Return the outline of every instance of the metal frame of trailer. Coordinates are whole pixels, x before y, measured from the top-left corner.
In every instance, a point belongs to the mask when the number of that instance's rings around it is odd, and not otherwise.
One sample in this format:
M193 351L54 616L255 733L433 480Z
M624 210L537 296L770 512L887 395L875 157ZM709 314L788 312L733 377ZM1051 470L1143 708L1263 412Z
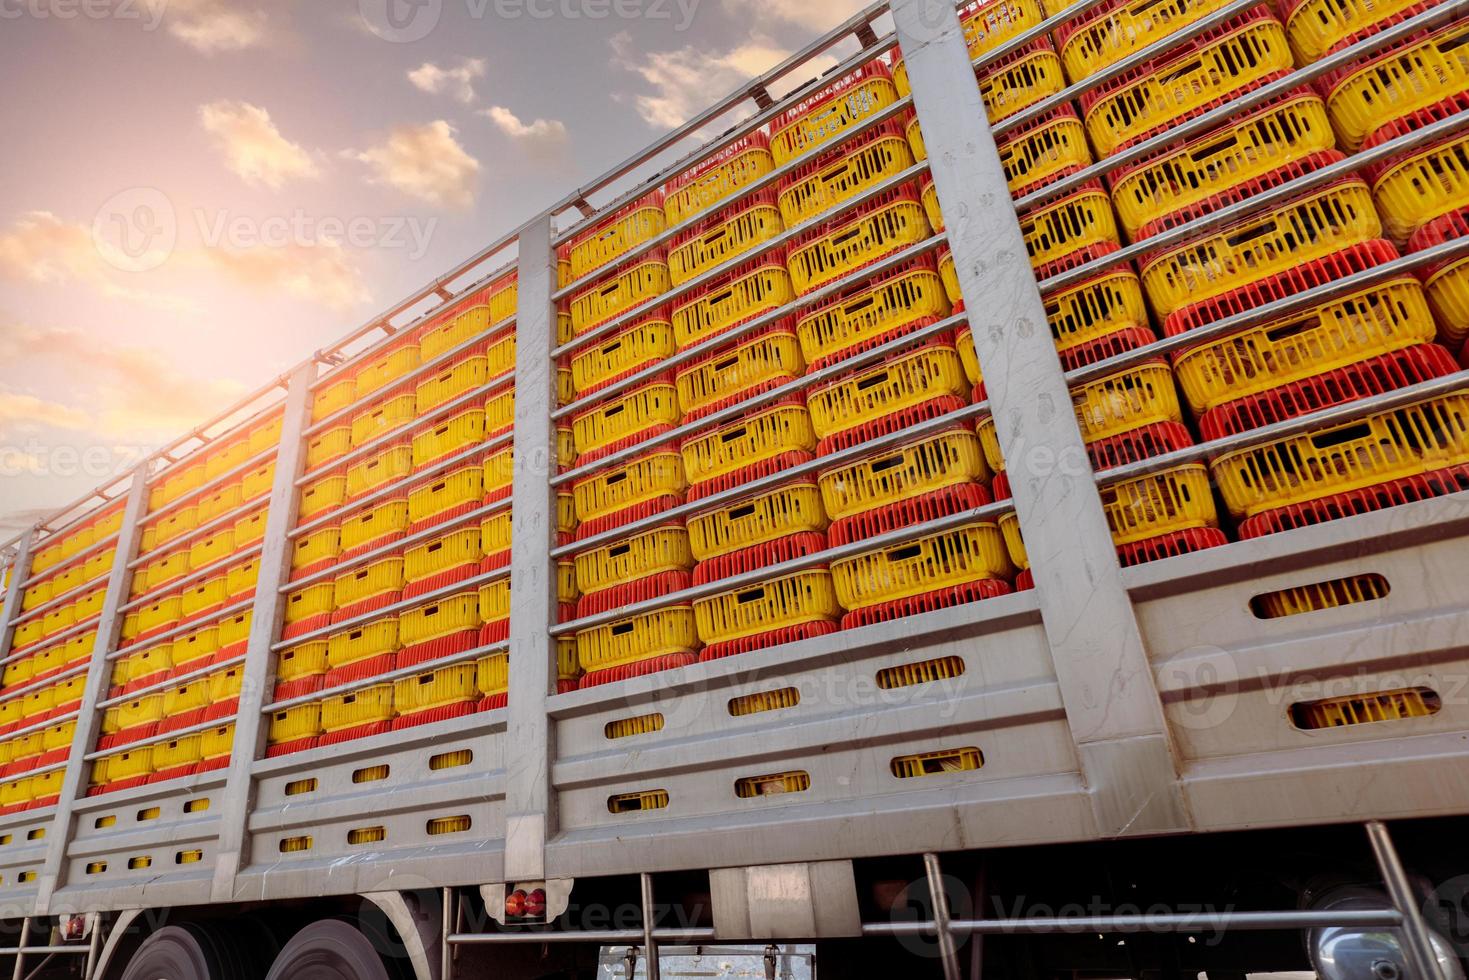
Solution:
M1094 475L1070 412L1068 386L1179 348L1177 337L1065 374L1045 328L1044 295L1138 253L1136 245L1037 285L972 73L1100 3L1083 0L972 63L948 0L883 0L215 419L7 545L14 574L0 622L0 663L4 663L34 549L81 520L94 501L127 501L60 804L0 817L0 910L25 921L25 951L32 915L123 913L151 908L359 894L379 903L398 924L413 921L402 893L520 881L642 874L647 909L653 872L716 869L716 929L559 933L569 941L655 944L746 938L718 906L741 907L740 887L764 865L796 866L797 892L850 887L852 858L923 853L936 881L940 852L1118 837L1355 822L1367 824L1396 906L1375 912L1239 914L1236 927L1303 928L1332 921L1406 928L1416 957L1430 949L1381 820L1469 813L1469 784L1432 775L1469 757L1469 708L1449 703L1405 737L1364 727L1308 734L1280 722L1293 685L1322 677L1359 694L1469 673L1469 608L1464 591L1469 494L1459 494L1135 567L1119 567L1096 487L1469 386L1468 372ZM586 223L647 191L644 183L595 208L589 205L714 121L753 101L757 111L716 142L677 162L681 170L772 119L814 82L776 101L768 90L855 37L861 49L841 59L833 75L902 45L914 92L867 126L914 107L930 147L929 159L840 206L848 211L921 174L932 174L950 229L879 264L887 269L948 242L956 261L990 401L861 446L854 456L990 413L1009 458L1035 446L1076 465L1016 470L1014 499L632 607L682 602L1016 509L1035 573L1036 589L599 688L555 695L555 638L614 616L556 625L555 490L576 474L550 475L556 436L555 360L633 321L636 309L562 346L553 345L557 289L555 247L572 235L556 221L574 208ZM415 324L518 267L511 678L508 708L267 760L262 751L285 579L302 467L311 393ZM88 798L84 783L151 486L247 416L257 419L280 403L284 417L259 578L230 768L195 777ZM1443 3L1019 202L1032 206L1425 27L1469 12L1469 0ZM1365 573L1384 575L1392 593L1375 602L1273 621L1253 616L1249 600L1263 592ZM1469 251L1460 239L1229 319L1188 337L1220 336ZM936 747L978 746L985 765L940 787L906 785L888 772L889 757ZM881 693L873 682L878 670L944 655L967 667L956 683ZM446 916L414 949L421 976L437 975L452 945L514 941L514 935L457 933ZM735 797L739 777L785 769L810 772L800 803ZM934 920L907 931L940 936L949 962L955 934L1046 930L1047 922L952 921L940 900ZM800 691L800 706L777 717L731 715L731 697L787 687ZM603 735L608 722L654 712L665 720L657 739L625 752ZM1321 170L1227 209L1234 218L1340 175L1346 166ZM1467 113L1349 160L1352 168L1469 125ZM608 795L658 788L675 802L656 813L610 814ZM811 923L812 935L895 934L903 929L839 917ZM747 334L873 274L871 267L724 337ZM469 814L474 830L449 842L426 835L426 818ZM368 809L387 837L375 850L346 843ZM1117 71L1185 42L1197 24L1140 50ZM731 410L740 413L821 379L819 370ZM1024 114L1028 119L1098 83L1090 78ZM429 760L465 748L473 761L441 772ZM353 771L385 763L389 779L359 787ZM282 838L312 837L310 852L281 853ZM310 798L290 798L289 784L316 779ZM88 967L108 959L94 930ZM896 29L879 38L872 24L890 12ZM1147 241L1177 242L1202 221ZM722 270L675 289L684 295ZM775 477L724 495L744 496Z

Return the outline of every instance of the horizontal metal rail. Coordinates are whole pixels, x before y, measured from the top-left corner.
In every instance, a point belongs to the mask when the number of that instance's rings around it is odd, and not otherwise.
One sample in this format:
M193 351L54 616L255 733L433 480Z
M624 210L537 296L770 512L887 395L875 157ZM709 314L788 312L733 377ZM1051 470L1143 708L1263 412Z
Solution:
M451 529L483 519L510 508L513 500L508 497L483 506L471 512L454 517L346 560L340 561L330 567L284 584L278 590L282 596L328 579L335 579L355 569L382 558L395 556L416 544L432 540L446 533Z
M22 583L12 583L13 586L30 587L50 578L104 550L110 545L118 541L120 533L115 532L96 542L60 563L43 571L30 574Z
M523 943L569 943L624 944L641 945L646 937L641 929L571 931L526 929L526 931L486 933L454 933L447 937L449 943L455 945L489 945ZM710 927L653 929L654 939L676 942L696 942L715 938L715 930Z
M1099 486L1107 486L1157 473L1178 466L1207 461L1223 454L1254 448L1314 431L1354 422L1371 415L1394 410L1426 400L1469 390L1469 371L1460 371L1453 374L1345 403L1213 441L1202 443L1103 471L1096 476Z
M1171 125L1168 130L1126 149L1117 150L1103 159L1022 199L1027 207L1063 196L1122 167L1153 156L1193 137L1238 120L1242 112L1262 105L1428 28L1441 19L1445 21L1469 11L1469 0L1444 0L1436 6L1380 31L1270 83L1234 97L1227 102L1190 119ZM998 141L1018 127L1014 117L993 128Z
M594 327L552 350L553 359L559 360L616 333L625 327L647 317L653 311L701 289L758 258L838 219L902 185L916 180L929 171L927 162L917 164L842 202L827 212L784 231L749 251L736 256L668 291Z
M229 605L219 610L176 625L143 641L134 641L131 645L109 652L106 657L110 661L114 661L124 656L156 646L167 640L199 628L212 622L217 623L238 613L252 611L254 604L253 597Z
M85 954L90 951L88 945L72 945L70 946L35 946L13 947L0 947L0 955L11 955L22 952L29 954L34 953L42 953L50 955L61 954Z
M671 606L687 604L716 595L769 583L781 577L904 543L916 538L947 531L973 523L996 518L1013 510L1013 503L1007 500L985 505L881 534L748 572L674 592L652 599L626 604L615 609L554 626L550 629L551 636L566 636Z
M499 435L475 445L354 498L304 523L289 531L287 537L292 540L340 520L345 513L399 494L405 488L445 472L481 453L492 452L513 444L513 431Z
M1459 132L1469 126L1469 109L1393 139L1371 149L1304 174L1278 186L1253 194L1246 198L1077 266L1039 283L1043 295L1081 283L1100 273L1132 260L1156 253L1205 233L1216 233L1223 228L1280 205L1302 194L1356 174L1360 169Z
M76 665L58 673L40 680L28 680L21 686L15 686L0 692L0 704L19 699L36 690L51 686L63 680L86 673L88 666L84 661ZM19 732L11 732L3 736L8 739Z
M201 722L164 733L159 733L107 749L91 751L84 756L84 761L90 762L126 751L138 749L200 733L213 729L235 724L236 717L233 713L226 716Z
M181 675L168 677L163 680L115 697L108 697L98 702L96 708L100 710L112 707L153 694L160 693L204 678L243 663L245 659L244 653L220 661L214 662Z
M443 668L475 660L491 655L508 651L508 640L478 647L422 663L399 668L374 676L356 679L333 687L264 705L261 710L266 715L360 690L417 676Z
M516 321L513 315L426 362L421 364L404 375L393 380L383 387L356 398L348 405L307 426L303 433L306 438L335 427L340 427L340 423L360 414L364 407L381 399L388 391L432 374L441 368L449 366L473 348L496 334L513 327Z
M76 636L85 632L89 628L95 628L101 618L99 613L41 641L0 659L0 667L49 650Z
M80 710L73 710L63 714L19 728L7 733L4 738L8 741L60 724L64 724L78 717ZM16 773L13 775L31 775L30 770L23 773Z
M164 543L155 545L153 549L138 555L127 563L130 571L152 563L169 554L176 553L199 540L227 527L232 527L251 512L269 503L269 490L243 502L217 517Z
M1121 370L1145 361L1168 355L1259 326L1347 295L1443 262L1450 262L1469 256L1469 237L1452 240L1363 270L1320 286L1258 306L1248 310L1076 369L1065 374L1068 385L1074 386L1114 374Z
M439 599L461 593L510 576L511 568L507 567L488 572L481 573L459 582L451 583L410 599L405 599L382 608L358 615L287 640L276 642L271 646L271 651L279 651L331 636L338 633L434 602Z
M1047 39L1055 28L1089 14L1095 9L1106 4L1109 0L1079 0L1053 15L1046 17L1042 22L978 57L971 60L977 72L983 71L1014 53L1038 40ZM961 10L967 3L959 4Z
M1300 910L1257 912L1209 912L1145 915L1036 917L1009 919L954 919L949 924L950 932L957 936L980 935L1046 934L1077 932L1110 934L1143 932L1180 933L1234 929L1245 931L1293 930L1336 927L1387 928L1401 927L1403 916L1393 908L1378 910ZM863 936L911 936L936 935L939 926L933 921L911 922L863 923Z
M38 536L34 543L33 552L40 549L45 543L63 535L68 531L93 518L100 512L123 497L126 486L130 484L133 471L131 470L99 486L73 501L53 511L45 518L30 527ZM101 500L99 504L84 511L56 528L48 527L49 523L74 512L85 506L93 500ZM6 551L18 544L28 531L22 531L0 543L0 551ZM107 496L107 491L122 488L116 496Z
M274 458L278 450L278 446L270 446L228 471L208 480L199 487L189 491L177 499L153 511L144 514L140 520L140 526L145 527L180 509L211 491L230 484L251 470ZM150 480L150 487L158 485L161 480L156 476Z
M681 235L711 220L711 211L705 210L668 228L656 236L552 293L552 301L560 301L607 279L613 270L628 267L644 256L668 244ZM821 156L817 151L789 161L718 201L714 208L718 211L724 211L761 192L777 185L797 170L808 167ZM845 142L854 140L910 109L913 101L907 97L867 117L840 134Z
M571 557L602 545L627 538L644 530L740 501L793 481L818 476L821 472L897 446L907 442L969 422L990 413L988 402L968 406L912 426L812 460L691 502L685 503L554 549L550 552L553 559Z
M130 600L119 607L119 612L126 613L146 605L157 596L185 589L196 583L216 576L222 572L226 572L232 567L259 555L263 549L263 544L257 543L244 549L234 552L219 560L159 586Z

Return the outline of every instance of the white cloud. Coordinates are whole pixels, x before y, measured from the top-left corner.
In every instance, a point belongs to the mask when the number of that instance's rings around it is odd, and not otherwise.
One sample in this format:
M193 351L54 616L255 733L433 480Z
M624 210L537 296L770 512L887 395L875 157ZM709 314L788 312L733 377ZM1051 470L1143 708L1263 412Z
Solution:
M321 172L309 151L282 135L266 109L243 101L220 100L200 107L200 122L226 157L229 169L248 183L278 190L290 180L319 177Z
M294 298L319 303L335 311L344 312L370 300L372 296L364 281L362 273L346 250L337 242L323 240L310 244L294 244L283 247L259 247L244 249L217 247L190 253L190 261L253 291L277 291Z
M724 0L724 9L744 20L753 20L759 23L780 22L822 32L832 29L868 6L868 0Z
M445 120L437 120L423 125L399 127L391 131L383 143L363 151L346 151L346 156L367 165L373 171L369 182L390 186L406 194L439 207L467 209L474 203L480 168L479 162L467 153L457 140L455 128Z
M90 416L85 412L75 408L46 400L33 395L7 390L0 390L0 437L9 437L22 432L32 432L44 426L74 431L84 430L91 425ZM29 351L24 351L25 356L29 356Z
M624 32L609 39L615 53L614 64L639 75L655 91L634 96L634 105L644 120L658 128L675 128L744 82L774 66L788 56L789 50L758 34L735 48L721 53L691 46L667 51L639 54L632 51L630 36Z
M507 107L494 106L479 112L489 119L506 136L535 150L546 152L558 150L566 145L568 135L566 125L561 120L538 118L529 123L523 121Z
M243 7L232 0L168 0L163 16L166 29L172 36L203 54L238 51L264 46L270 38L270 18L263 9Z
M470 104L475 100L474 80L484 76L488 65L484 59L466 59L462 60L458 67L450 69L441 68L433 63L427 63L408 73L408 78L415 87L429 94L448 94L464 104Z

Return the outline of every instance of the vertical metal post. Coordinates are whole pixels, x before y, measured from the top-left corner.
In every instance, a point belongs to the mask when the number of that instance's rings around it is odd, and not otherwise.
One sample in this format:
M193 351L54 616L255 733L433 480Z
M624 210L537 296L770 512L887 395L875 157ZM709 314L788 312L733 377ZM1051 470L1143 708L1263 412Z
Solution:
M457 894L452 887L442 888L441 929L440 952L441 956L440 969L440 980L452 980L454 947L448 940L453 931Z
M86 919L89 928L88 935L88 946L82 980L92 980L101 946L102 917L100 913L87 913Z
M297 522L299 499L295 484L305 470L304 430L309 423L311 410L311 384L317 374L314 361L299 366L289 378L282 427L253 604L251 630L248 637L230 761L219 819L219 832L212 886L213 901L229 901L233 896L235 877L247 856L246 824L253 795L252 767L259 755L266 732L261 711L274 682L275 658L270 648L278 635L283 598L278 589L287 581L292 551L288 534Z
M555 318L551 297L555 284L551 218L547 216L530 223L519 232L518 307L516 325L516 396L515 403L512 552L515 556L511 588L506 799L505 875L509 881L542 880L545 876L545 843L554 819L549 783L551 752L547 702L556 682L556 645L548 630L557 613L557 575L550 554L556 535L556 499L550 481L556 465L556 435L550 414L556 406L555 366L550 355L555 335Z
M11 566L11 580L4 597L3 605L0 605L0 660L10 655L13 641L13 623L21 611L21 606L23 586L30 573L36 529L32 528L23 535L18 543L15 559Z
M12 974L12 980L21 980L23 973L24 950L28 943L31 929L31 918L27 917L23 919Z
M647 963L647 980L660 980L661 973L660 958L654 935L656 924L656 912L655 908L652 876L645 872L640 875L642 917L644 940L644 953Z
M961 976L956 943L951 927L951 916L938 856L933 853L924 853L925 872L931 899L940 955L946 980L960 980Z
M1414 975L1429 980L1441 980L1444 976L1428 927L1386 826L1380 820L1366 823L1366 830L1381 874L1395 908L1403 917L1402 929L1403 945Z
M892 10L970 322L1036 583L1037 594L1079 763L1089 786L1098 831L1105 836L1186 830L1189 823L1177 777L1177 765L1148 659L1120 569L1047 320L953 3L948 0L894 0Z
M100 719L96 705L104 698L111 677L107 654L115 647L123 617L119 608L128 601L132 577L129 565L137 553L142 521L147 509L149 464L144 463L134 471L128 492L114 559L107 581L106 592L86 677L82 701L54 816L46 837L48 843L42 870L38 877L37 914L47 914L53 894L58 886L68 847L74 831L73 807L85 788L83 777L90 774L91 767L83 758L95 746Z

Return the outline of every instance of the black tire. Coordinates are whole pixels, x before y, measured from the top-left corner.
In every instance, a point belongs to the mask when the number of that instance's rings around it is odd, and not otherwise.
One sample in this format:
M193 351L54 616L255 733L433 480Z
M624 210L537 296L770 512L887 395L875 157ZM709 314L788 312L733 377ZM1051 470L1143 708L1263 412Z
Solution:
M130 958L122 975L122 980L260 980L265 968L253 954L259 944L237 942L220 927L191 923L162 928L150 935Z
M389 968L379 955L371 937L352 923L339 919L328 919L312 923L301 930L282 948L265 980L397 980L398 971Z

